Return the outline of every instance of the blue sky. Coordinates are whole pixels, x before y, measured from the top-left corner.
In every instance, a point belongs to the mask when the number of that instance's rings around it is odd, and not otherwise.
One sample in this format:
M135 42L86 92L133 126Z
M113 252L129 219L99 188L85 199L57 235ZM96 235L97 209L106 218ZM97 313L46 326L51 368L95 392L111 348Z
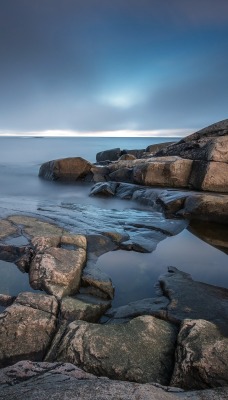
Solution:
M109 0L0 0L0 134L49 132L63 134L98 134L109 135L124 131L126 135L137 134L149 134L184 135L227 117L228 93L228 0L222 0Z

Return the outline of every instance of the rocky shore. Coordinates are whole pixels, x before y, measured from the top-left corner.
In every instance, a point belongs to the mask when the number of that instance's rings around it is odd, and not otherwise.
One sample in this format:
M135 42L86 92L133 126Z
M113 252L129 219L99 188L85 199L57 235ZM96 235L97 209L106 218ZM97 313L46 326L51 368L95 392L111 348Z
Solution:
M173 266L167 266L167 273L158 278L158 296L130 303L118 308L112 308L114 289L111 279L97 268L97 259L101 254L118 249L141 252L153 252L159 242L182 231L190 223L191 229L207 242L227 252L228 194L228 119L195 133L177 143L168 143L137 150L114 149L98 153L96 163L92 164L79 157L49 161L40 167L39 177L50 180L83 181L91 183L91 196L117 197L124 200L133 200L148 207L144 210L130 210L127 215L116 210L95 211L92 207L65 204L56 212L54 221L50 219L50 211L48 207L42 209L42 215L28 215L18 212L0 218L0 259L12 262L23 272L28 274L31 287L39 292L22 292L16 298L0 293L0 306L5 309L0 315L0 399L77 399L189 399L226 399L228 395L228 290L193 280L190 275ZM221 237L213 237L213 231L207 235L200 227L201 222L220 225ZM20 245L9 244L12 238L23 238L26 244ZM58 223L57 216L61 216L62 223Z

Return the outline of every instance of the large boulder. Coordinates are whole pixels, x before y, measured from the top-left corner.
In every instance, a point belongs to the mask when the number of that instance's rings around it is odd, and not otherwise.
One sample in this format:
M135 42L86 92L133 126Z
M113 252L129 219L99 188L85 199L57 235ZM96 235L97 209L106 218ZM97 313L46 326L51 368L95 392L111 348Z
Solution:
M171 385L175 386L179 386L185 389L201 389L212 388L222 386L228 386L228 372L227 368L228 354L228 338L223 336L215 325L205 320L184 320L179 333L176 354L176 359L175 366L171 382Z
M85 371L116 379L140 382L157 382L163 384L168 384L170 380L173 368L173 360L176 337L176 329L173 325L150 316L146 316L137 318L128 323L119 325L106 325L90 324L85 322L79 321L72 322L68 327L59 345L56 356L57 360L63 362L69 362L82 367Z
M0 349L0 366L2 367L13 364L19 360L28 359L41 362L49 346L54 335L57 323L58 304L56 300L53 296L48 296L41 294L37 294L26 292L20 294L12 305L5 310L4 313L0 314L0 340L1 344Z
M138 165L133 168L133 179L134 183L149 186L156 186L179 187L188 187L189 180L191 172L192 164L192 160L183 159L179 157L158 157Z
M228 195L212 194L194 194L194 193L186 197L183 208L177 214L188 219L196 220L200 220L220 223L223 224L228 224Z
M62 299L60 307L61 317L64 320L68 321L81 320L89 322L97 322L104 313L110 306L110 302L106 301L99 300L92 297L82 295L78 298L66 297Z
M39 176L45 179L50 180L61 180L74 181L81 180L87 176L90 172L92 164L80 157L67 158L49 161L41 165L39 172Z

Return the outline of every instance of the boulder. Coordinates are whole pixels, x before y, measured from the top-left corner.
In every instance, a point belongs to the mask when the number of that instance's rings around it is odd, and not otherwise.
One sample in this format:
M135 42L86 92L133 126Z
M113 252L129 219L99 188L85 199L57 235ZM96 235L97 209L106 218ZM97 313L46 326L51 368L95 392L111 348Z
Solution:
M97 153L96 157L96 161L98 162L102 162L107 160L112 161L118 160L121 155L121 151L120 148L116 148L112 149L104 151Z
M228 163L222 162L216 162L210 161L212 162L200 161L194 161L190 178L189 185L194 189L206 191L219 192L223 192L228 193ZM228 144L227 146L226 154L228 154Z
M118 159L121 160L135 160L136 159L135 155L127 153L126 154L122 154L122 156Z
M109 182L101 183L100 182L96 184L91 188L90 195L92 196L97 195L114 196L117 185L118 184L113 182Z
M183 209L178 212L178 215L190 219L194 219L206 221L215 222L223 224L228 224L228 195L210 194L194 194L194 193L186 198Z
M135 149L127 150L129 149L125 149L121 151L122 155L130 155L135 157L133 158L124 158L127 159L137 159L142 158L145 152L145 149Z
M181 271L174 267L168 267L169 272L159 278L160 285L163 292L170 300L170 303L167 308L167 316L168 320L179 323L186 319L203 319L211 322L218 326L221 331L225 334L228 334L228 289L218 287L193 280L189 274Z
M82 296L78 298L66 297L62 299L60 307L61 314L61 318L68 321L81 320L89 322L97 322L100 318L110 306L110 302L99 300L97 300L92 297L86 296Z
M34 289L40 289L54 295L58 298L78 292L81 278L82 270L85 264L86 258L86 252L84 248L79 248L76 250L69 250L62 248L51 247L43 253L37 253L31 263L29 274L30 284Z
M163 143L159 143L151 145L150 145L146 148L145 152L149 153L153 153L154 154L158 152L158 151L168 147L169 146L175 143L176 142L165 142Z
M45 163L41 165L39 172L39 176L45 179L50 180L55 180L72 181L83 180L90 171L92 166L93 165L86 160L80 157L76 157L72 158L67 158L50 161Z
M133 180L133 172L132 168L121 168L109 174L109 179L112 181L120 182L124 182L131 183Z
M136 318L128 323L119 325L100 325L79 321L72 322L68 327L65 334L60 343L56 357L57 360L63 362L70 362L81 367L86 371L99 375L120 380L126 380L140 382L157 382L163 384L168 384L172 373L176 334L176 330L173 325L150 316Z
M38 361L42 360L50 344L56 328L57 320L58 305L56 299L52 296L48 296L41 294L37 294L26 292L19 295L13 304L4 311L0 316L0 340L1 344L0 349L0 366L3 367L9 365L11 365L17 361L29 358L31 360Z
M158 157L153 159L149 159L150 161L144 163L133 168L133 179L134 183L149 186L156 186L179 187L188 187L189 180L191 172L192 164L192 160L183 159L179 157Z
M179 386L185 389L204 389L222 386L228 386L228 373L227 369L228 351L228 338L223 336L215 325L205 320L184 320L179 333L178 338L175 361L175 366L171 382L171 385L175 386Z
M210 244L212 246L217 248L222 251L223 251L228 254L228 228L227 224L218 224L209 222L205 222L194 220L193 220L188 227L188 230L196 236L198 237L205 242Z

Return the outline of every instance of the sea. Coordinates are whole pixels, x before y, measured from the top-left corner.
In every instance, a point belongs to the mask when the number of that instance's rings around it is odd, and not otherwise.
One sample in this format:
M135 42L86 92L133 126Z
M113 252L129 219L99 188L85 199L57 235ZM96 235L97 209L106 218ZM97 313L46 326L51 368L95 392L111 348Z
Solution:
M54 205L62 201L70 203L76 203L103 209L129 209L139 206L133 202L117 199L89 197L91 185L82 183L68 184L46 181L38 177L40 165L47 161L60 158L81 156L91 162L96 162L96 153L101 151L118 147L122 149L143 149L152 144L170 141L177 141L181 138L145 137L65 137L0 137L0 219L19 210L25 213L37 213L40 202L48 202ZM156 293L156 285L158 277L166 272L168 266L175 266L183 271L190 273L195 280L223 287L228 287L228 260L226 252L219 246L215 247L193 234L193 230L189 227L175 236L169 237L159 243L152 253L139 253L120 250L102 255L97 262L99 268L110 276L115 287L115 295L112 306L120 306L143 298L154 297ZM34 291L29 285L28 276L17 269L16 265L0 260L0 293L8 294L16 296L19 292L27 290ZM228 238L227 229L219 226L213 226L213 237L218 229L218 237ZM202 222L200 230L204 230L204 223ZM205 225L205 233L208 229L208 225Z

